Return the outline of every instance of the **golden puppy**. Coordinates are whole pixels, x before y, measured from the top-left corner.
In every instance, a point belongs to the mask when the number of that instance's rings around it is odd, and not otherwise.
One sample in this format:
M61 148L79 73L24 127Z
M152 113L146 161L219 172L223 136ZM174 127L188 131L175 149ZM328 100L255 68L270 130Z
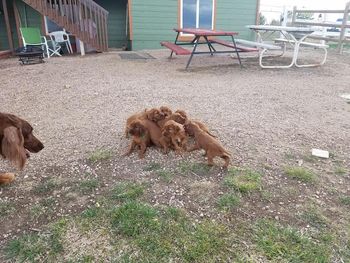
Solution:
M134 120L134 121L130 123L128 133L133 136L132 137L132 141L127 152L123 155L130 155L137 145L138 146L140 147L139 157L143 159L146 151L146 148L151 145L150 133L148 131L141 122L141 120Z
M224 167L227 168L229 164L230 160L230 153L225 150L218 140L217 140L201 129L196 123L192 122L187 122L184 127L185 127L186 132L190 133L188 134L193 134L195 139L195 145L189 149L188 150L189 152L192 151L199 149L204 149L207 157L208 159L208 165L210 166L215 165L213 161L214 157L221 157L225 162Z
M178 123L173 120L168 120L165 124L162 130L162 134L166 137L171 139L171 143L173 147L177 153L181 153L182 150L186 150L187 140L187 136L184 128L183 125L182 125Z

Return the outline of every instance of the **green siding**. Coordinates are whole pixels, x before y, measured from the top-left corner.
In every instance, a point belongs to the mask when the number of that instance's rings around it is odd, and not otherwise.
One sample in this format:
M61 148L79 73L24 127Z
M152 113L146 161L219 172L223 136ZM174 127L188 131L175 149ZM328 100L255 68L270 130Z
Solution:
M123 46L123 45L127 45L126 24L126 10L127 0L95 0L96 3L100 5L109 12L108 19L108 42L109 48L119 48Z
M176 35L172 28L177 27L178 11L178 0L132 0L132 15L133 33L132 48L133 50L148 49L159 49L160 45L159 42L165 40L170 41L174 41Z
M5 21L4 14L0 14L0 51L7 50L9 49L8 39L7 34ZM0 6L2 7L2 5L0 2ZM2 8L1 9L2 11Z
M13 0L15 1L20 14L21 26L24 27L36 27L40 29L41 31L42 23L42 15L34 9L24 3L23 1L19 0Z
M234 31L239 33L238 38L244 38L242 39L252 40L254 36L253 32L245 27L247 25L255 24L256 18L256 10L257 0L217 0L216 11L216 28Z
M147 49L156 49L160 48L159 41L174 41L176 34L172 29L178 26L178 0L132 0L133 33L132 48L134 50ZM239 33L239 38L249 39L253 39L253 33L244 26L250 24L255 24L257 0L216 0L216 19L215 24L217 29L235 31Z

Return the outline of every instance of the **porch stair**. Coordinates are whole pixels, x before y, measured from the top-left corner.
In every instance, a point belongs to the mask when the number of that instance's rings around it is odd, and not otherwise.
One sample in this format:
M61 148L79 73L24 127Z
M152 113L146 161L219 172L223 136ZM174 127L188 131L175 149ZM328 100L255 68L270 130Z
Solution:
M35 9L41 14L47 17L58 25L62 27L88 45L100 52L108 51L108 40L107 25L108 11L103 8L93 1L91 0L22 0L28 5Z

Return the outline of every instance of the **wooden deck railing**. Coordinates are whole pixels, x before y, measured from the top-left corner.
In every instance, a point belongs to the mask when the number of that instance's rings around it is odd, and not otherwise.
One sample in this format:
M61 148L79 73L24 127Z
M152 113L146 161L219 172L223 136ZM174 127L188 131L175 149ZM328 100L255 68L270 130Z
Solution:
M27 4L60 26L61 26L74 35L86 44L87 44L99 51L107 51L108 47L108 39L107 24L108 12L92 0L22 0Z

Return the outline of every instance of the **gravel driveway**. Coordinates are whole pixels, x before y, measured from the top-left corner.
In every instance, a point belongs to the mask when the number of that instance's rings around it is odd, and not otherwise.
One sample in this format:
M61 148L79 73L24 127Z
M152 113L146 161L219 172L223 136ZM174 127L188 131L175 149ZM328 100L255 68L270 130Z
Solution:
M112 53L74 57L52 58L44 64L25 66L20 66L16 59L0 60L1 101L0 111L14 113L30 121L35 128L35 132L43 141L46 147L44 151L32 157L28 168L38 165L60 164L86 157L90 152L100 148L108 148L119 154L123 152L128 142L122 137L125 120L131 113L149 107L167 105L174 109L185 109L192 117L203 120L218 136L230 151L241 160L257 162L261 159L274 159L291 149L303 151L308 151L314 147L328 150L333 153L348 158L350 151L349 139L350 115L350 106L338 95L350 92L348 55L340 56L332 52L327 62L323 67L305 69L271 70L261 70L255 60L244 61L245 69L240 69L229 57L213 58L208 57L194 58L192 67L187 73L183 70L187 57L179 57L171 61L166 60L168 51L153 51L148 53L157 59L122 60L117 53ZM5 164L1 161L0 168Z

